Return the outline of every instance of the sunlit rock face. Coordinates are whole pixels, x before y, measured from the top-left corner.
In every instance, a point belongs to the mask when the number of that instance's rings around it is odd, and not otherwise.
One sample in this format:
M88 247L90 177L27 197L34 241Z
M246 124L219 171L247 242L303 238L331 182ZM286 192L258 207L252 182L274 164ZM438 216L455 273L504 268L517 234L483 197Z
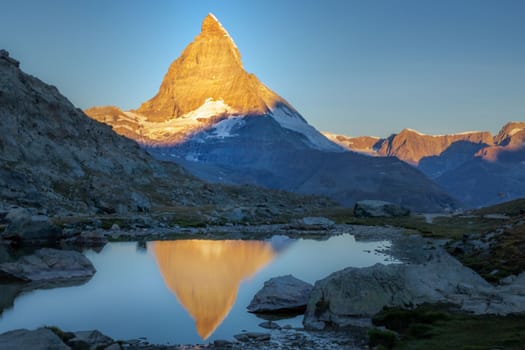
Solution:
M157 146L173 145L182 142L190 135L205 129L230 116L265 115L278 105L282 105L294 111L288 103L258 80L256 76L245 71L242 64L239 51L232 38L213 15L209 14L203 21L201 32L186 48L178 59L173 62L167 72L157 94L134 111L123 111L114 106L90 108L85 112L94 119L111 125L117 133L135 140L144 145Z
M490 132L469 132L446 135L427 135L411 129L403 129L400 133L392 135L385 139L367 136L355 137L350 137L336 134L324 133L327 137L342 146L350 150L362 153L379 156L394 156L412 165L417 166L422 158L439 155L453 144L459 142L467 142L484 146L493 144L492 136Z
M201 32L189 46L188 45L180 57L172 63L156 96L141 105L137 112L145 116L151 121L161 121L169 117L179 117L199 108L207 98L222 99L225 104L229 106L240 114L265 114L279 101L284 102L281 98L265 86L252 74L247 73L243 68L239 51L229 34L211 13L203 20Z
M228 314L235 302L239 286L242 281L249 278L266 265L275 257L275 253L269 243L257 241L240 241L179 240L181 241L157 242L152 243L152 250L157 260L161 274L167 287L174 293L179 301L196 322L197 332L203 339L207 339L222 322Z

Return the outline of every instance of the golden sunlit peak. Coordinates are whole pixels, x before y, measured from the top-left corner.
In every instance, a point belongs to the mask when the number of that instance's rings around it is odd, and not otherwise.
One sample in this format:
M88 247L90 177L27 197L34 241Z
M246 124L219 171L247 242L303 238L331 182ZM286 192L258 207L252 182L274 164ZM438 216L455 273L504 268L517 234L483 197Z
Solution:
M216 33L225 34L229 36L228 32L226 30L215 16L211 13L209 13L204 19L202 24L202 28L201 28L203 33Z
M176 241L154 242L151 247L156 259L164 282L170 291L174 293L181 304L196 322L197 332L202 339L207 339L223 321L235 303L239 286L242 281L252 276L260 269L266 265L275 257L275 253L270 244L266 242L233 240L225 241L195 240L182 240Z

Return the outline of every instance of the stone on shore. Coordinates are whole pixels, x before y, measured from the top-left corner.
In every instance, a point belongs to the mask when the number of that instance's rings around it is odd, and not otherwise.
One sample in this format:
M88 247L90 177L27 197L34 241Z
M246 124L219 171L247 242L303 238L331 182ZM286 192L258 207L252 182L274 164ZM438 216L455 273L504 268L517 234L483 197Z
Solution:
M74 332L74 337L67 342L74 349L90 349L88 350L104 349L114 343L113 339L103 334L97 330L93 330L89 331L84 331Z
M91 262L81 253L74 251L67 251L47 248L43 248L38 250L32 255L22 257L15 262L11 262L0 264L0 277L36 282L54 282L66 280L83 279L87 279L93 276L96 271Z
M256 342L269 341L271 337L269 333L253 332L246 332L240 334L234 335L235 339L241 342L249 342L253 341Z
M331 227L335 225L335 222L327 218L323 217L304 217L304 218L297 220L297 223L301 225L308 226L314 226Z
M38 328L40 329L29 331L31 330L21 329L15 330L0 334L0 349L5 350L51 350L49 349L58 350L70 350L71 348L63 343L63 342L52 330L45 328Z
M395 217L406 216L410 215L410 210L399 205L389 202L378 200L363 200L357 202L354 207L354 215L357 217Z
M47 241L56 241L61 237L62 231L59 227L52 223L49 217L45 215L34 215L29 211L18 207L7 214L4 220L9 223L2 234L2 238L20 241L27 243L35 243Z
M444 302L458 304L463 310L479 314L506 314L525 311L525 296L514 292L522 286L519 279L510 285L502 287L493 287L476 273L463 265L441 248L437 248L434 252L430 253L426 262L419 264L396 264L386 265L378 264L365 268L348 268L334 273L322 280L316 282L309 301L303 322L307 329L322 329L328 326L342 327L358 323L364 318L369 318L381 310L384 306L411 307L424 303Z
M247 308L249 312L258 313L266 313L288 311L301 311L305 308L311 293L313 286L290 275L272 278L265 282L263 287L254 297Z

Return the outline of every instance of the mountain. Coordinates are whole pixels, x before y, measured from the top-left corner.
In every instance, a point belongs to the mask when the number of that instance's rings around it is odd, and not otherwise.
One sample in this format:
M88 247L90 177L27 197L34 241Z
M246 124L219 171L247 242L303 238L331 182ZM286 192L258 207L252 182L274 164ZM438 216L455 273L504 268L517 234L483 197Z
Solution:
M404 129L398 134L394 134L385 139L367 136L355 137L326 133L324 134L333 141L350 150L380 156L394 156L410 164L417 166L420 160L425 157L434 156L440 154L454 143L462 141L478 144L493 145L492 135L488 132L467 132L458 134L444 135L430 135L424 134L412 129Z
M214 16L210 14L204 19L200 33L170 66L157 94L134 111L123 111L114 106L89 108L86 113L94 119L111 125L117 133L135 140L158 159L176 162L203 179L216 182L253 184L305 194L327 195L345 205L350 205L360 199L384 199L405 205L417 210L440 210L458 204L448 194L416 170L395 159L373 159L352 153L328 139L308 123L293 106L259 81L255 75L247 73L243 68L239 51L231 37Z
M264 190L252 187L237 187L207 184L196 178L176 164L163 162L154 159L133 141L118 135L108 126L93 120L71 104L57 89L21 71L19 62L10 57L7 51L0 49L0 166L0 206L13 205L45 209L52 215L108 213L124 214L152 210L163 210L175 206L197 207L206 205L216 209L218 217L222 211L237 207L246 208L260 217L273 218L276 209L283 212L309 210L327 205L327 201L319 198L307 198L281 192Z
M405 129L384 139L366 137L350 137L325 133L331 140L348 149L357 152L375 156L394 156L416 167L450 192L455 194L459 199L471 206L483 206L525 196L525 122L508 122L494 138L490 132L470 132L448 135L426 135L410 129Z

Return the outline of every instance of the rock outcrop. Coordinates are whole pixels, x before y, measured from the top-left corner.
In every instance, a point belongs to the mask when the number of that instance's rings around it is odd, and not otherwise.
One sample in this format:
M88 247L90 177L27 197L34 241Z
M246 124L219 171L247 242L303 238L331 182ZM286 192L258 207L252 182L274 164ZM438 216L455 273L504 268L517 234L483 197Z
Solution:
M93 330L89 331L84 331L74 332L72 338L66 342L74 349L91 349L95 350L100 349L105 349L114 343L114 340L97 330Z
M493 287L472 270L464 266L440 247L429 254L426 262L411 264L396 264L386 265L378 264L365 268L348 268L334 273L322 280L316 282L308 304L303 323L307 328L322 329L328 326L344 327L358 322L363 318L369 318L386 306L394 306L410 308L423 303L433 303L440 302L458 304L463 310L481 314L506 314L525 311L525 295L524 291L512 292L521 289L520 282L510 286L500 287Z
M290 311L302 311L306 306L312 290L312 285L296 278L291 275L286 275L273 278L265 282L263 288L257 292L248 306L247 311L255 313L266 313Z
M61 339L52 331L46 328L40 328L36 330L32 330L20 329L0 334L0 349L11 350L27 349L28 350L72 350L69 346L65 345Z
M5 239L17 241L25 243L36 243L36 244L55 241L61 237L62 232L61 228L54 224L48 216L44 215L35 215L28 210L22 208L18 208L9 212L4 219L8 224L4 231L0 236Z
M94 267L89 260L81 253L74 251L68 251L46 248L38 249L33 255L24 256L15 262L9 262L0 264L0 277L30 282L44 282L49 283L73 280L85 280L91 278L96 271Z

